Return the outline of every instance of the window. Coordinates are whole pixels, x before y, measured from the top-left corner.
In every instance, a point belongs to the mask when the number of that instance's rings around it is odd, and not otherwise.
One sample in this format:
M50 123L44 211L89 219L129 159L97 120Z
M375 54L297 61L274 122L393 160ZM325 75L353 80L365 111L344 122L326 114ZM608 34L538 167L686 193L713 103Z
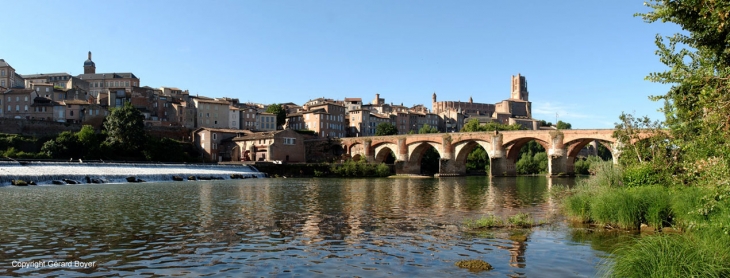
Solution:
M4 69L0 71L0 76L5 76L6 74Z
M287 145L294 145L295 143L295 138L284 138L284 144Z
M0 86L5 87L5 80L1 80L0 82Z
M19 97L17 95L16 98L16 102L19 101Z
M24 101L28 101L28 97L26 95L24 98Z
M28 111L28 107L26 104L24 107L24 111L27 112Z
M217 124L217 120L213 122L215 123L214 124L218 125Z
M16 105L16 112L19 111L19 105Z
M73 116L73 111L69 111L69 115L72 116Z

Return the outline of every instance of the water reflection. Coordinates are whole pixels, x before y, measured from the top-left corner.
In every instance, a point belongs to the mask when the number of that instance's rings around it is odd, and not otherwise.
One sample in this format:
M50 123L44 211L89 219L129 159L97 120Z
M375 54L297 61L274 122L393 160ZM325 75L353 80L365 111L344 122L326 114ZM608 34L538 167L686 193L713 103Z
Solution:
M495 266L495 272L513 276L531 275L562 277L566 275L595 275L595 267L586 267L585 258L599 258L603 253L584 248L588 243L577 241L566 226L537 228L532 230L467 232L460 225L464 219L490 214L508 216L525 211L537 218L546 217L555 205L548 192L551 187L573 182L569 179L556 181L541 177L499 178L469 177L448 179L279 179L143 184L59 186L0 189L0 266L5 275L74 275L78 273L92 273L100 275L222 275L267 276L294 273L322 273L332 276L455 275L462 276L477 275L455 267L454 262L463 259L483 259ZM13 260L98 261L94 269L62 268L22 269L10 267ZM552 255L557 250L564 256ZM553 270L559 264L562 270Z

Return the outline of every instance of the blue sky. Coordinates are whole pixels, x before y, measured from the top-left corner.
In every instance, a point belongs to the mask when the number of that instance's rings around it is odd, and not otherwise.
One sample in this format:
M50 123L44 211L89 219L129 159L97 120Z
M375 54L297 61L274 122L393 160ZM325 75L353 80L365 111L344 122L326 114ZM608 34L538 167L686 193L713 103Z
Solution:
M632 14L647 11L641 1L306 1L75 1L5 1L0 23L4 28L0 56L22 74L62 72L81 74L88 50L92 51L98 72L134 72L147 87L172 86L210 97L232 97L257 103L291 102L300 104L316 97L338 98L361 97L367 103L378 93L389 102L408 105L423 104L430 108L431 94L436 91L439 100L467 101L471 95L475 102L494 103L509 97L510 76L520 73L527 77L534 118L555 122L555 118L572 123L574 128L611 128L622 111L663 119L657 109L663 105L649 100L647 96L664 94L670 87L643 80L648 73L666 69L655 54L654 40L657 33L667 36L680 30L676 26L662 23L647 24Z

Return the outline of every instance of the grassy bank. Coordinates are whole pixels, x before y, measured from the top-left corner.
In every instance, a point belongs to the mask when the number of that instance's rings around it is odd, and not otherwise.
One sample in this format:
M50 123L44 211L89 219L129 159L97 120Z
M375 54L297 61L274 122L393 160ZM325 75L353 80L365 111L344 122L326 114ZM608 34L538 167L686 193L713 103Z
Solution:
M730 187L723 185L697 187L656 185L649 182L636 182L636 168L625 171L608 163L597 167L596 176L580 182L563 200L564 213L574 220L611 228L638 230L643 224L659 231L663 228L670 227L684 232L680 234L669 234L659 233L634 240L614 251L616 261L612 269L606 271L606 276L623 277L730 277L730 237L728 233L730 226Z

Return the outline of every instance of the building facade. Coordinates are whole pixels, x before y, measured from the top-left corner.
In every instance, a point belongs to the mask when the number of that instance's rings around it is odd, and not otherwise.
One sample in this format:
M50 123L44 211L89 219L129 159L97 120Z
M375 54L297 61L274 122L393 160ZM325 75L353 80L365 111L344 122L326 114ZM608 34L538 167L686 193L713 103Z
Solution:
M238 157L240 161L276 161L286 163L301 163L306 162L306 153L302 135L291 129L268 132L257 132L234 138L231 140L238 146L232 151L240 153L231 157Z

